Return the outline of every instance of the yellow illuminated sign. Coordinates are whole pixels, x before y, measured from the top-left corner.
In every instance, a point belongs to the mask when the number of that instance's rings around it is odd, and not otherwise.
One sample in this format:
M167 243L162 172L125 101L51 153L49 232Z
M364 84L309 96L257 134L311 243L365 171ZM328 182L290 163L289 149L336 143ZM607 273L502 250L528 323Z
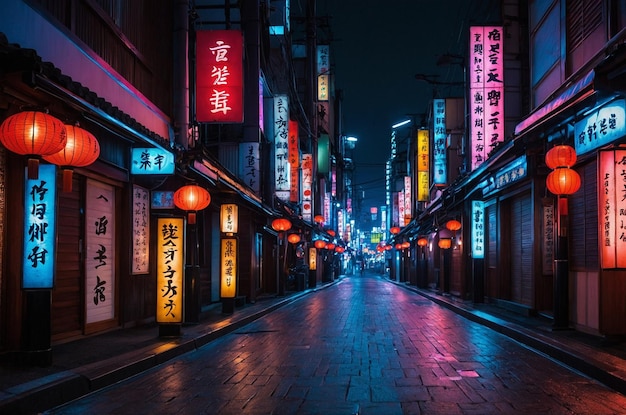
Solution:
M157 304L156 317L157 323L182 323L183 313L184 250L184 220L180 218L158 218L157 263Z
M419 130L417 138L417 173L418 171L417 180L417 200L421 202L429 200L429 192L430 184L429 180L430 176L429 171L430 162L429 145L429 134L428 130Z
M238 233L238 205L234 204L222 204L220 214L221 232L226 233Z
M317 249L313 247L310 247L309 250L309 269L315 271L316 269Z
M221 263L220 270L221 275L220 279L221 283L221 289L220 296L223 298L232 298L236 297L237 271L237 262L238 258L237 245L237 238L221 238L220 265Z

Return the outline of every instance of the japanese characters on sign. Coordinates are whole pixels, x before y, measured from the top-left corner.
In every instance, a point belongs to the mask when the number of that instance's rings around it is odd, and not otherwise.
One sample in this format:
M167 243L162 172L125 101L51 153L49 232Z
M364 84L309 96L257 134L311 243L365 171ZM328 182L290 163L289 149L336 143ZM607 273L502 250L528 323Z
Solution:
M28 173L25 169L24 209L23 270L22 288L27 289L52 289L54 280L56 216L56 166L51 164L44 164L39 167L39 178L35 180L28 179Z
M288 131L289 129L288 150L288 158L290 166L291 177L290 179L291 183L290 200L292 202L299 202L300 170L300 159L299 146L298 123L297 121L289 120Z
M175 162L173 153L159 148L133 148L131 151L131 174L138 175L158 175L173 174L175 170Z
M330 68L329 49L329 45L318 45L317 48L316 59L317 57L317 74L318 96L318 101L328 101L329 97L329 84L330 80L328 72Z
M201 30L196 32L197 40L197 78L196 83L197 101L196 116L198 122L221 123L243 123L243 37L241 31L235 30Z
M405 224L409 224L412 218L412 189L411 176L405 176L404 179L404 218Z
M626 121L625 100L621 99L612 102L601 107L581 120L575 123L575 148L578 155L583 154L610 143L611 142L626 135Z
M92 180L88 180L86 194L85 222L86 242L86 257L85 261L86 275L85 289L86 323L93 323L113 319L115 315L115 277L114 273L116 260L115 255L115 190L113 186Z
M473 200L472 203L471 231L472 245L472 257L475 259L480 259L484 258L485 240L484 207L484 202L482 201Z
M288 97L285 95L279 95L274 98L274 148L275 170L275 192L277 197L284 201L288 201L291 189L290 176L290 167L288 154L289 142L289 132L288 128L289 116L289 110Z
M504 140L504 90L503 41L504 37L502 27L486 26L472 26L470 30L470 61L468 66L470 93L470 124L471 166L472 170L476 168L482 164L496 145Z
M312 185L313 181L313 163L312 154L303 154L302 159L302 212L303 220L310 222L312 221L312 193L313 189Z
M496 173L495 178L495 185L496 189L500 189L509 185L521 179L526 177L528 169L526 155L524 155L519 157L504 167Z
M260 192L260 182L259 178L260 170L260 160L259 143L253 142L246 142L244 143L240 143L239 147L240 161L240 179L258 195Z
M599 239L601 258L601 268L605 269L620 268L626 268L626 246L626 149L599 151L598 206Z
M238 232L238 205L234 204L222 204L220 212L221 232L233 234Z
M223 298L232 298L236 297L237 271L237 262L238 258L237 245L237 238L221 238L220 264L221 275L220 296Z
M184 218L158 218L157 225L157 297L156 321L160 324L175 324L182 323L184 307L183 303L184 261Z
M542 271L544 275L549 275L553 274L554 249L555 247L555 217L554 206L552 202L544 203L543 208L543 238L542 261Z
M417 201L421 202L425 202L429 200L429 195L430 179L429 174L430 161L429 138L429 130L419 130L417 134Z
M433 176L433 183L436 185L445 185L447 181L446 144L447 137L446 124L446 104L445 99L434 99L433 102L433 163L434 167Z
M317 249L314 247L309 247L309 254L308 258L309 258L308 264L311 271L315 271L316 269L317 261L316 263L317 257Z
M398 196L397 195L398 201L398 219L399 217L398 224L401 228L407 225L405 221L405 195L404 190L402 190L397 192Z
M133 226L132 267L131 274L145 274L149 272L150 223L150 204L149 191L139 186L133 185L133 192L132 218Z

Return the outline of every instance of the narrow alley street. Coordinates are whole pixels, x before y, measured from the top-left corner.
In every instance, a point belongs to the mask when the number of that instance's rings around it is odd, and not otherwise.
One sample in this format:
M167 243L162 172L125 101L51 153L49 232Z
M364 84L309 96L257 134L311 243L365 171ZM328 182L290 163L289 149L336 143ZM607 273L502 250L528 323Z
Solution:
M367 272L362 276L347 277L331 287L301 298L193 352L185 354L151 370L46 413L59 414L105 413L110 414L444 414L624 414L626 397L541 355L482 325L474 323L432 301Z

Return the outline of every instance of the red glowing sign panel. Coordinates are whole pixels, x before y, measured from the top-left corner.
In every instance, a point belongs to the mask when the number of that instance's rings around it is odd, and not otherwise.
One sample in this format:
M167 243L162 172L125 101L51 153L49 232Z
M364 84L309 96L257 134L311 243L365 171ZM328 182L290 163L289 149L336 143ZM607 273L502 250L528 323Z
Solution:
M198 122L219 123L243 123L243 41L242 32L235 30L207 30L197 32L197 63L196 96L196 116Z

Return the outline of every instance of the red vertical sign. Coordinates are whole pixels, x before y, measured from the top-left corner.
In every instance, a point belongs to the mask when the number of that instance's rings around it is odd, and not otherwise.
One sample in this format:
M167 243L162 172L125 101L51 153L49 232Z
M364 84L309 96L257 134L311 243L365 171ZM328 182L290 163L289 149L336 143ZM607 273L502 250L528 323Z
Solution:
M198 122L221 123L243 123L243 41L242 32L235 30L209 30L197 32L196 103L196 117Z
M298 123L297 121L289 120L288 127L288 132L289 136L288 141L288 159L291 167L290 171L291 175L291 183L290 202L299 202L300 163L299 152L299 144Z

